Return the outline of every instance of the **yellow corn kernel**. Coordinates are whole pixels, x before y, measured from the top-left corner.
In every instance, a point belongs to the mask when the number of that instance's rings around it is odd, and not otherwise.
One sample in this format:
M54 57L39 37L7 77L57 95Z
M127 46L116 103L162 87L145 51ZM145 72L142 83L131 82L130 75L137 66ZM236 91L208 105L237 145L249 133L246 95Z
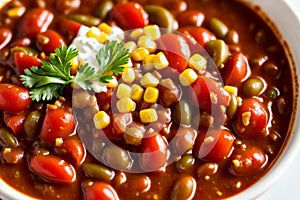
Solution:
M112 27L105 23L101 23L98 27L101 31L109 35L111 33L112 29Z
M129 51L129 53L133 53L131 52L137 48L137 44L133 41L130 41L124 44L125 49L126 47Z
M134 30L130 33L130 37L135 40L142 36L144 34L144 30L142 28L138 28Z
M198 71L203 70L205 69L207 64L207 60L202 56L199 54L195 54L191 57L190 58L188 62L189 67L193 69Z
M133 64L130 58L127 63L121 66L124 68L124 72L127 68L132 68L133 66Z
M138 61L142 61L146 56L150 54L149 50L145 48L141 47L138 48L132 51L131 56L134 59L132 60Z
M96 27L91 27L87 33L86 34L87 37L90 38L94 38L98 40L99 36L100 38L101 31Z
M157 53L153 59L153 63L154 67L158 70L163 69L169 66L169 63L164 53L162 52L158 52L160 53Z
M123 83L119 84L119 85L117 89L117 93L116 96L120 99L130 97L131 91L131 87L129 85Z
M139 38L137 43L139 47L143 47L147 49L149 49L147 50L151 53L154 53L156 50L157 46L155 41L154 41L150 38L144 35Z
M140 114L140 120L144 123L149 123L157 121L158 117L156 110L153 108L148 108L150 109L145 109L140 111L139 116Z
M98 38L97 39L99 43L105 43L108 39L108 35L106 33L102 32L100 32L100 34Z
M20 7L16 7L8 10L7 13L8 16L12 18L21 17L24 13L26 11L25 7L21 6Z
M144 94L143 98L145 102L150 103L156 103L159 96L159 90L157 88L153 87L147 87Z
M141 100L143 96L144 90L140 85L134 84L131 86L131 93L130 98L135 101L137 101Z
M189 68L187 69L186 69L179 75L179 79L182 85L184 86L188 86L190 85L197 80L198 76L196 72L193 69Z
M115 76L112 76L112 79L108 81L109 82L105 84L106 86L110 88L114 88L118 86L118 82Z
M144 70L149 71L150 71L154 68L153 63L153 58L156 56L153 54L149 54L151 55L148 55L144 58L142 63L143 65Z
M58 147L62 146L63 142L63 139L61 138L55 138L55 146Z
M156 25L148 25L144 27L144 31L145 35L152 39L152 40L156 40L160 38L161 37L161 33L159 27Z
M152 74L148 72L149 73L147 73L140 79L140 83L144 88L151 87L155 87L159 84L159 80Z
M102 129L106 127L110 124L110 116L104 111L100 111L96 113L93 118L94 124L97 130L98 129Z
M117 101L117 105L116 103L117 108L120 113L126 113L134 111L136 106L135 102L131 99L127 97L128 98L123 98Z
M236 96L238 95L238 88L233 86L226 85L225 87L224 85L224 89L230 94Z
M122 74L122 80L127 83L130 83L134 81L135 79L135 73L134 69L130 68L126 68Z
M77 72L80 65L79 66L79 62L78 57L74 57L70 62L71 66L70 73L73 75L75 75Z

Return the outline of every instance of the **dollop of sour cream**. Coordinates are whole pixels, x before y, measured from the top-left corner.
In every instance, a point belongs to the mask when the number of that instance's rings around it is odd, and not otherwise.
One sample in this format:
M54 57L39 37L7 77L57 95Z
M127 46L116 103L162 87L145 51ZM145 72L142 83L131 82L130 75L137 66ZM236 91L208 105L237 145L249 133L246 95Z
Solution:
M92 67L96 69L100 67L97 61L96 56L98 53L100 49L104 47L104 43L100 43L95 37L88 37L88 33L91 29L92 28L82 25L79 30L77 36L75 37L70 45L70 47L75 48L78 50L78 54L77 58L79 63L79 65L83 65L87 63ZM116 40L122 42L124 39L124 31L120 28L116 26L112 26L110 34L107 35L107 41L110 40ZM92 89L97 93L102 92L106 92L107 88L105 84L101 83L102 82L93 81L92 84Z

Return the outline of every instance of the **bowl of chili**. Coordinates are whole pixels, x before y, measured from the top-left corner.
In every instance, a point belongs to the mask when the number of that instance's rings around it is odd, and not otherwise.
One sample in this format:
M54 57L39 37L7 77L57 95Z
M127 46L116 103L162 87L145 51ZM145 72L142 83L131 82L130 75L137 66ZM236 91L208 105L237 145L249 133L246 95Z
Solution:
M300 40L298 35L294 34L300 27L299 20L285 0L275 3L256 1L222 1L216 0L204 1L142 1L129 2L69 0L47 0L27 1L8 0L0 3L0 112L0 144L1 148L0 181L0 197L7 199L169 199L253 199L268 189L283 172L299 151L298 118L298 81L297 74L300 63L298 44Z

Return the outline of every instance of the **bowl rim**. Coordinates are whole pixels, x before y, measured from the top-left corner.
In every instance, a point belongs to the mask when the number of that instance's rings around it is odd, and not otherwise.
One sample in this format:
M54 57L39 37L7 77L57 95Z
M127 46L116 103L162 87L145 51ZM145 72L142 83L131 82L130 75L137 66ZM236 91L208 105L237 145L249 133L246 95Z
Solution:
M285 144L282 148L279 156L272 165L267 173L258 181L247 189L238 194L229 198L231 200L241 200L239 199L249 200L257 198L271 187L276 181L287 169L293 161L300 149L300 134L296 134L300 129L300 124L294 123L299 119L300 109L298 105L300 105L299 90L299 80L297 75L300 70L300 49L296 48L296 43L291 41L294 39L300 43L300 34L290 34L295 33L297 28L300 28L300 14L295 11L288 0L279 0L276 2L277 6L281 11L284 10L288 16L288 17L278 19L278 14L276 9L271 9L266 12L266 8L273 5L272 1L250 0L239 0L249 5L250 8L262 8L257 13L270 25L275 28L275 32L285 47L287 52L289 61L293 71L292 75L294 95L292 121L289 128L290 136L286 139ZM21 199L26 200L36 200L36 198L27 195L7 184L0 178L0 198L3 198L7 200ZM292 25L289 31L282 28L283 22ZM278 20L282 23L273 23L274 19ZM298 50L299 54L295 54Z

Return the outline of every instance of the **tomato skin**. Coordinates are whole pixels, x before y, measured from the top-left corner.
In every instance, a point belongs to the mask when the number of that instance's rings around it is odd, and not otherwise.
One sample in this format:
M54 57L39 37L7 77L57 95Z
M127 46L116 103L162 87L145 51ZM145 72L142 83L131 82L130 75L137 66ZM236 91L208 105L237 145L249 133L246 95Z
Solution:
M84 200L119 200L119 198L114 188L108 184L103 182L83 182L82 184L83 194Z
M31 105L32 101L30 97L29 90L26 88L20 85L16 85L5 83L1 83L0 86L0 110L1 110L12 113L18 113L26 110Z
M184 34L191 35L198 43L200 45L205 48L206 47L206 43L212 40L215 40L216 38L216 36L208 30L204 28L200 27L182 27L184 28L179 28L178 31Z
M224 88L219 85L216 81L211 78L210 78L203 76L198 76L198 79L193 83L191 88L190 89L189 93L193 103L198 106L205 111L210 112L212 108L216 107L217 106L212 107L213 102L212 103L210 95L215 94L217 98L217 102L216 105L221 105L228 106L230 97L229 96L228 92L226 92Z
M158 170L163 167L164 167L167 161L167 143L162 136L158 133L154 134L149 137L145 138L142 140L141 149L142 154L141 155L140 163L142 168L148 171L153 171Z
M38 67L42 65L42 61L38 58L30 55L25 54L22 52L17 52L15 53L14 54L14 61L17 68L17 70L19 74L23 74L25 69L28 69L32 67L33 66L38 66Z
M56 48L58 48L63 45L65 45L65 43L63 37L55 31L51 30L48 30L44 32L39 34L38 34L36 42L36 44L39 49L47 54L54 53Z
M231 157L232 162L230 163L229 170L230 173L236 176L246 176L253 175L258 172L258 171L264 167L267 160L267 155L262 152L259 148L251 146L247 146L246 150L241 150L233 153L232 158Z
M62 145L56 148L55 150L59 153L59 152L63 152L63 154L66 158L66 160L73 164L76 167L80 166L85 159L86 155L86 150L80 139L79 139L77 135L74 136L70 137L69 137L63 141Z
M29 158L29 169L31 170L46 180L51 182L68 183L74 182L76 179L76 173L74 167L60 158L56 156L50 155L39 155Z
M236 115L236 120L234 124L237 133L240 137L247 138L251 138L259 136L263 134L262 131L266 128L268 121L268 113L266 108L265 107L258 99L254 98L251 98L243 100L242 105L238 107ZM243 117L244 113L250 113L249 125L248 123L247 127L243 122Z
M184 37L173 33L163 35L157 42L158 44L158 48L162 50L166 56L169 62L169 66L175 69L179 72L180 72L184 71L187 67L188 63L188 58L189 58L191 54L189 46L186 41Z
M124 30L134 29L137 28L141 28L149 24L148 14L146 12L141 5L135 2L123 2L116 4L110 12L110 15L112 19L116 21L117 24Z
M39 33L44 32L46 31L53 20L54 16L50 11L42 8L36 8L30 10L24 15L23 20L21 26L21 31L22 29L24 35L33 38L31 37L36 37Z
M48 107L46 112L46 116L45 116L40 134L40 138L44 141L52 144L56 144L55 143L56 138L60 138L64 139L68 137L73 134L75 127L75 119L72 113L68 111L64 108L50 108Z
M216 162L220 162L224 160L229 157L232 151L235 138L233 134L229 131L224 129L217 129L213 130L209 129L208 132L199 135L195 143L193 151L194 153L199 159L207 161Z
M25 112L14 114L4 112L4 121L7 126L8 127L13 131L14 135L18 135L23 129L24 127L24 123L26 118L26 114Z
M250 75L250 68L248 62L248 61L245 56L241 53L238 53L234 55L229 57L222 72L223 72L223 78L224 82L228 85L237 86L243 81Z
M6 28L0 28L0 50L4 47L10 42L12 38L12 34L10 30Z

